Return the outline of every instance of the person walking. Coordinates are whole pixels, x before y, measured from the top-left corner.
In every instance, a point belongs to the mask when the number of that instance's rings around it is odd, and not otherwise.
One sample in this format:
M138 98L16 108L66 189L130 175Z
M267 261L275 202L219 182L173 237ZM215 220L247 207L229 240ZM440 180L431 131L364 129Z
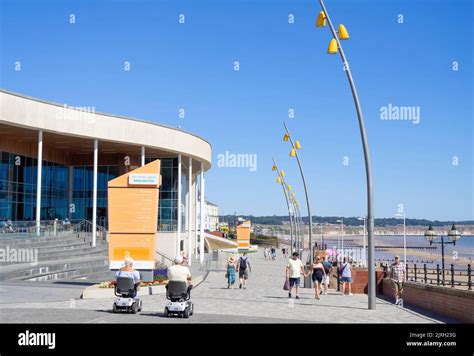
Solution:
M235 259L235 258L232 254L229 258L227 265L227 270L226 275L228 283L228 290L229 288L233 289L236 279L236 275L237 265Z
M342 277L342 292L344 296L345 294L346 285L349 285L348 286L349 295L351 296L354 294L351 292L352 276L352 267L350 263L346 262L346 258L344 258L342 264L340 268L340 274Z
M395 261L391 266L390 273L390 277L392 284L393 292L394 290L395 304L398 305L403 306L403 302L402 295L404 282L406 282L406 271L404 263L400 262L400 257L395 255Z
M273 245L271 248L271 259L274 261L276 257L276 249Z
M242 254L244 255L239 258L237 265L238 270L239 274L239 281L240 283L239 288L242 289L246 289L246 281L248 280L249 276L249 272L251 272L251 267L246 251Z
M304 271L304 266L302 262L299 258L299 252L294 252L288 262L286 269L286 278L289 282L290 290L289 288L288 298L292 298L292 293L293 287L295 287L296 293L296 299L299 299L298 293L301 277L300 279L302 273L305 277L307 276Z
M312 280L314 284L315 294L315 298L319 300L320 299L319 294L320 296L320 288L322 288L321 284L323 283L323 278L324 280L326 279L326 275L324 267L319 256L318 255L313 263Z
M330 285L330 275L333 269L331 262L329 261L328 260L326 256L323 256L322 259L322 264L324 268L325 273L325 277L323 283L324 292L323 292L326 296Z

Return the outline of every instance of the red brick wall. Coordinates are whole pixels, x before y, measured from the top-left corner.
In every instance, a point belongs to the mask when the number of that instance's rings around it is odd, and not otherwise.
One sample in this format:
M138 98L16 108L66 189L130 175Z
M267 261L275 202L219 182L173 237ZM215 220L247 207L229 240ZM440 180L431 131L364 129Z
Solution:
M353 293L368 294L368 270L365 268L357 268L353 267L352 272L352 278L353 282L351 288ZM384 273L383 271L376 271L376 288L378 293L382 293L382 284ZM330 288L337 288L337 272L334 267L330 282ZM342 282L341 284L341 292L342 290Z
M353 275L352 293L361 293L368 294L368 270L365 268L353 268L352 277ZM376 289L378 293L382 293L382 284L384 275L384 271L376 271Z
M412 282L406 282L404 288L403 295L404 303L413 305L429 311L435 313L466 323L474 323L474 292L465 290L453 289L449 287L435 286ZM383 294L394 298L390 280L387 278L383 280Z

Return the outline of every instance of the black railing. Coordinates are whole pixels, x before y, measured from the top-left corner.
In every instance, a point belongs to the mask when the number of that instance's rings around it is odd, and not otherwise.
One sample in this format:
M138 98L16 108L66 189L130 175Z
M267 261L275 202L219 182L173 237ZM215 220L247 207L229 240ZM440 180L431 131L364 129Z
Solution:
M466 268L458 267L456 268L452 263L449 270L443 271L443 270L438 263L435 268L431 268L427 267L427 264L423 264L423 278L420 278L420 268L414 263L411 268L407 263L406 268L406 272L407 280L419 283L441 286L446 286L447 283L451 288L460 287L467 287L467 290L472 291L472 269L469 263ZM390 269L387 263L382 266L384 269L384 275L386 278L390 276ZM450 274L449 282L442 277L447 273Z

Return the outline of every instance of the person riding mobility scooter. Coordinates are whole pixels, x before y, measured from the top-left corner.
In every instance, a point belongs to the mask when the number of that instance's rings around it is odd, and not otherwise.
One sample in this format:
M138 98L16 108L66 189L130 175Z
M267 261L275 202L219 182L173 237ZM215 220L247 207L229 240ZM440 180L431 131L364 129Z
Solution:
M114 289L114 293L118 298L114 301L113 308L113 312L116 313L122 311L130 312L134 314L142 311L142 301L136 297L140 281L140 273L133 268L133 260L130 256L124 259L125 265L116 274L116 283Z
M194 314L194 304L190 301L192 285L190 284L192 276L188 268L182 265L183 261L183 256L177 256L174 261L175 265L168 268L168 279L169 281L166 287L166 298L171 301L166 306L164 310L164 316L169 317L173 315L178 315L185 319Z

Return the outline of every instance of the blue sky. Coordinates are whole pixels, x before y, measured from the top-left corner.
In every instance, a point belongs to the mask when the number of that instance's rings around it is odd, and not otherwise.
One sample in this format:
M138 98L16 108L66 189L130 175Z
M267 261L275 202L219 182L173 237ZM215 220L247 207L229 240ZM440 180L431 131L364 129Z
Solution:
M318 1L47 1L1 0L1 88L73 106L94 106L97 111L125 115L177 126L200 135L212 143L214 165L207 175L206 190L208 199L219 205L221 214L285 215L286 208L281 190L271 169L271 157L275 156L304 207L304 197L296 161L288 156L290 145L282 141L284 120L302 145L300 153L308 183L313 214L354 216L366 213L364 161L357 119L350 90L339 57L325 54L330 38L329 28L316 29L313 24L320 9ZM391 217L402 203L408 217L434 219L473 219L473 88L472 84L473 6L470 0L423 1L325 0L334 24L345 23L351 37L343 45L352 69L364 113L372 160L376 217ZM217 167L217 156L226 152L257 154L257 169ZM381 120L380 109L389 105L420 108L420 122ZM124 61L130 61L131 71L123 71ZM184 119L177 118L181 107L187 112ZM288 24L288 14L294 14L295 23ZM295 109L295 118L288 118L289 108ZM240 71L234 71L233 61L240 62ZM76 24L69 24L70 14L75 14ZM15 61L21 61L21 71L15 71ZM185 15L185 25L178 22L180 13ZM460 66L453 72L453 61ZM398 23L400 13L403 17L403 24ZM345 156L350 164L342 164Z

